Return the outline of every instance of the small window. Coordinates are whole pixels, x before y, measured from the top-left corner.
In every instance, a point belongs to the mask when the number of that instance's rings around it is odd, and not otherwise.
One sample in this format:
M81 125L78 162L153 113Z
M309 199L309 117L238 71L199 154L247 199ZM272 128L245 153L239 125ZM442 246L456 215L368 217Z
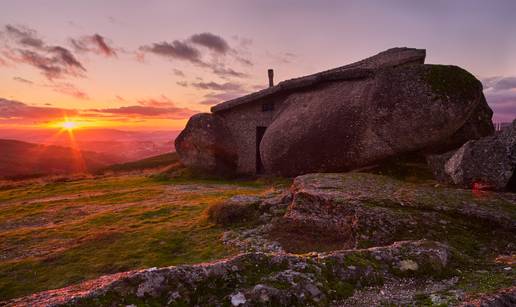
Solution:
M264 112L273 111L274 109L274 102L265 102L263 103L262 104L262 112Z

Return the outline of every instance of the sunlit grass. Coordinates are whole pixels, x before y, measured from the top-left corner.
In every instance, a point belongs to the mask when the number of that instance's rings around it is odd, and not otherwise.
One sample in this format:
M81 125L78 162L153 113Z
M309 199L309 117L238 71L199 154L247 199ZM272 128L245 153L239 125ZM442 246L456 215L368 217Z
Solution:
M263 182L248 182L205 180L158 180L143 176L120 176L26 186L0 191L0 300L16 297L48 289L58 288L106 274L133 269L209 261L230 255L233 251L222 245L220 239L223 229L208 222L205 213L206 207L237 194L252 194L265 192L271 185Z

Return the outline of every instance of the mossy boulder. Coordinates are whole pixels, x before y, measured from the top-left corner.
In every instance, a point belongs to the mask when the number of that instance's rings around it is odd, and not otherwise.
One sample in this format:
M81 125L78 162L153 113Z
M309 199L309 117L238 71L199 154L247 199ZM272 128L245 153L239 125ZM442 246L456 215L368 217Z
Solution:
M441 153L460 146L469 140L489 135L494 131L491 120L492 112L485 99L480 81L466 71L456 66L413 64L393 67L383 67L373 71L370 77L353 80L343 80L324 83L314 88L290 95L281 106L281 110L266 131L260 146L261 157L268 172L289 176L318 172L339 172L359 168L390 158L414 152Z

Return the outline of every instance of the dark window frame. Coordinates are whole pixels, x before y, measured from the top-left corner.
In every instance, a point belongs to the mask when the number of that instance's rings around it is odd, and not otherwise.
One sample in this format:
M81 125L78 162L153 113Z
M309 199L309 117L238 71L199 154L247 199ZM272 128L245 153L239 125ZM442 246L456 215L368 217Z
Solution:
M262 105L262 112L269 112L274 111L274 102L263 102Z

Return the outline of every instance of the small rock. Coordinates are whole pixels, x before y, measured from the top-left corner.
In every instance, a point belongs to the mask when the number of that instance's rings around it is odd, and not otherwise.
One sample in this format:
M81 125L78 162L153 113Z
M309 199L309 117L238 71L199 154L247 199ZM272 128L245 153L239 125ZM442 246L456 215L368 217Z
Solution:
M406 270L416 271L418 268L418 263L412 260L403 260L399 262L399 267L401 271L408 271Z
M307 284L305 287L311 295L311 296L315 298L322 294L322 293L315 285L311 284Z
M243 293L239 292L237 294L233 295L230 296L231 300L231 304L234 306L238 306L242 305L246 303L246 299Z

